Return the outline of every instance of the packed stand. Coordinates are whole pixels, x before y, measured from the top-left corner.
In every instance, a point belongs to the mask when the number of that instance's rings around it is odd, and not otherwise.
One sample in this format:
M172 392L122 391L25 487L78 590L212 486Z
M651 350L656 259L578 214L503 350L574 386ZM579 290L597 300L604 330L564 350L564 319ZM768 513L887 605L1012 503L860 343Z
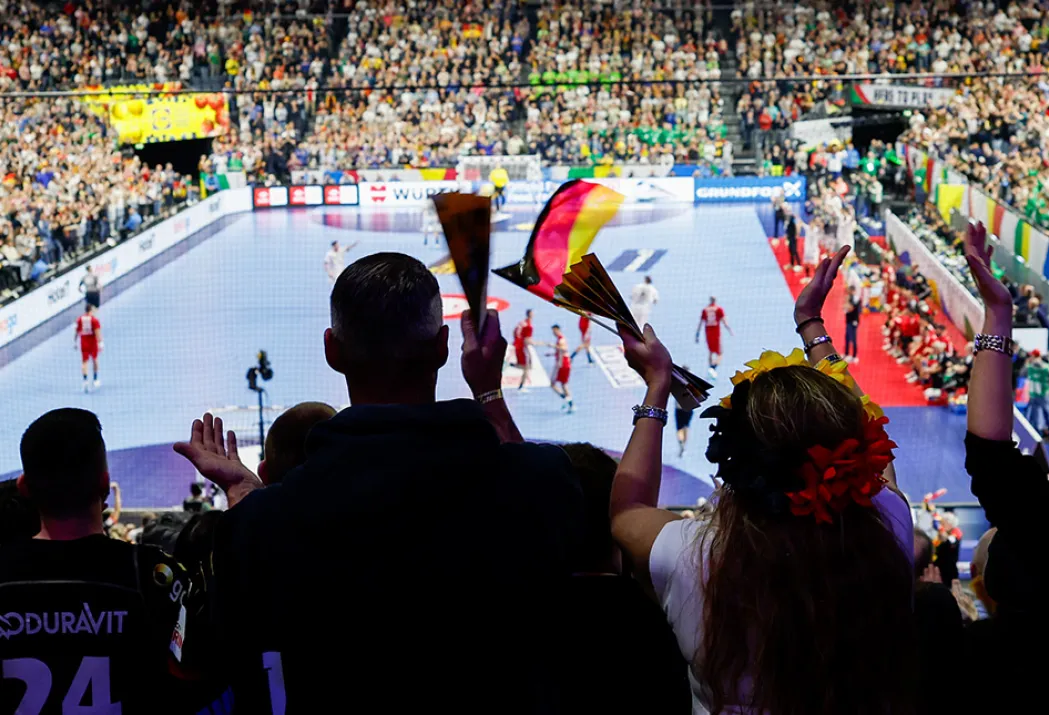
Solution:
M0 183L0 286L4 299L11 299L40 284L104 246L113 245L177 211L184 204L197 200L196 181L173 170L171 165L150 167L143 164L137 157L113 151L110 131L102 119L72 99L61 98L45 101L5 102L0 109L3 113L0 129L0 164L5 172Z
M687 163L718 167L731 166L731 144L725 140L724 101L717 85L694 82L720 79L720 56L728 49L724 38L718 39L707 27L709 14L702 5L687 9L666 7L664 3L649 0L625 6L619 3L584 2L553 4L539 9L537 40L529 55L531 91L527 98L526 134L529 152L541 154L547 162L576 165L626 163ZM693 84L620 85L617 81L690 80Z
M318 87L329 83L332 64L330 41L332 26L327 18L305 14L308 4L300 15L237 13L216 22L207 34L214 39L209 45L209 60L214 59L222 69L216 74L233 93L227 95L230 103L230 131L214 140L211 155L201 161L202 176L229 171L244 171L249 181L262 184L290 181L290 172L309 166L313 157L310 143L318 102ZM267 90L299 90L294 93L271 93Z
M445 2L406 4L393 9L368 2L357 2L350 7L346 34L334 58L327 86L348 90L329 92L318 101L311 133L296 145L295 168L323 169L454 166L460 155L521 153L520 139L512 141L508 129L517 102L513 90L485 89L486 85L514 83L520 78L523 44L528 33L528 23L517 17L512 5L501 1L463 3ZM405 88L395 91L347 91L397 86Z
M1049 97L1043 79L1049 29L1043 10L1034 5L1011 3L1002 8L993 3L974 3L961 8L952 3L940 2L928 6L896 7L862 2L851 15L842 7L824 3L786 6L746 6L733 12L740 75L752 79L736 108L743 120L745 143L760 150L782 139L792 122L815 110L824 115L838 112L846 103L845 84L832 78L813 82L785 81L798 76L876 73L912 74L917 72L951 74L994 72L1032 73L1030 77L990 78L970 77L962 83L949 78L921 79L922 86L958 86L958 94L942 106L929 106L914 114L902 140L946 159L951 166L985 189L990 195L1023 212L1034 224L1049 228L1049 196L1046 169L1040 158L1047 150Z

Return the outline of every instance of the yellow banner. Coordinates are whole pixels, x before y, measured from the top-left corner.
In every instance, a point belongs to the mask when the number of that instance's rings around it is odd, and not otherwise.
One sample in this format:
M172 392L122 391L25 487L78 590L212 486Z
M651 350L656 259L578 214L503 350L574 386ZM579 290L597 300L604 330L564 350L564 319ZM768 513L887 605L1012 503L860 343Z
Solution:
M142 91L178 88L177 82L165 84L122 86L110 88L108 94L89 96L82 98L96 111L107 116L111 126L117 131L120 142L130 144L158 142L217 136L223 134L229 126L230 118L225 96L220 93L209 94L201 93L170 95L140 95Z

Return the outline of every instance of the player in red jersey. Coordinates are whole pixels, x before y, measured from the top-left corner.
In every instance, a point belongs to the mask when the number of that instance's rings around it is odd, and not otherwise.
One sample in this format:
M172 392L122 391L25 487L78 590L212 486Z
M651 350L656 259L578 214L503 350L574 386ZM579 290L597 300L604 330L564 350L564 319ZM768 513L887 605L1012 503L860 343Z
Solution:
M517 324L513 332L516 365L523 371L519 389L523 389L528 381L531 364L528 347L532 344L533 327L532 322L532 310L528 309L525 314L525 319Z
M93 383L95 388L100 387L98 356L103 347L101 327L100 322L95 315L95 305L87 304L85 313L77 318L74 342L74 348L80 348L82 360L83 389L85 393L89 391L88 372L89 360L93 365Z
M591 322L589 317L585 316L580 316L579 324L579 328L581 335L581 344L572 352L571 357L572 361L580 351L584 351L588 359L588 362L592 364L594 361L590 352L591 340Z
M555 373L551 381L551 387L565 402L562 408L569 413L574 412L573 400L568 386L571 370L571 357L568 351L568 343L559 325L552 325L552 331L555 337L555 342L552 346L555 350Z
M709 305L703 309L694 340L699 343L700 327L705 327L705 331L709 354L709 374L716 379L718 366L721 358L720 329L722 324L730 334L734 335L725 318L724 310L716 302L716 298L712 296Z

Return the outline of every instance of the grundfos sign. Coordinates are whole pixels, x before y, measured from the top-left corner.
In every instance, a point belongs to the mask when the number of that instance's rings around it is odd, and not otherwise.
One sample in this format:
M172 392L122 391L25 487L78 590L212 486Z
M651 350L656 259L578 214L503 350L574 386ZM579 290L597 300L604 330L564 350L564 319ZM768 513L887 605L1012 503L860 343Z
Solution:
M807 193L807 182L804 176L785 177L717 179L696 179L694 186L695 203L738 202L760 202L769 200L777 194L781 194L788 201L805 201Z

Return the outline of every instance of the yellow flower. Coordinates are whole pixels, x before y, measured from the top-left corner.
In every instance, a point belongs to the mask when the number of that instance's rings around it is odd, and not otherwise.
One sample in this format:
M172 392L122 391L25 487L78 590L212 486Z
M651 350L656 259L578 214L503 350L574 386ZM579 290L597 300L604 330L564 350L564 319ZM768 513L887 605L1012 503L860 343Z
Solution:
M799 365L809 365L802 349L797 348L787 355L783 355L774 351L764 351L758 359L745 363L747 370L737 371L731 379L733 387L744 381L752 381L761 374L778 368ZM814 368L853 391L856 387L856 382L848 372L848 365L843 359L833 363L824 358ZM873 402L866 394L861 397L864 410L872 420L881 419L884 414L880 406ZM731 395L722 398L719 404L722 408L732 409Z
M855 388L855 381L847 371L848 365L843 359L833 363L825 359L819 362L815 367L819 371L844 385L847 388L851 390Z
M807 363L803 350L796 348L790 354L785 356L774 351L764 351L758 359L744 363L749 369L745 371L739 371L732 377L731 381L734 386L744 381L752 381L759 375L778 368L797 365L806 365Z
M877 420L884 416L884 413L882 409L879 405L871 400L868 395L863 395L861 399L862 401L864 410L872 420Z

